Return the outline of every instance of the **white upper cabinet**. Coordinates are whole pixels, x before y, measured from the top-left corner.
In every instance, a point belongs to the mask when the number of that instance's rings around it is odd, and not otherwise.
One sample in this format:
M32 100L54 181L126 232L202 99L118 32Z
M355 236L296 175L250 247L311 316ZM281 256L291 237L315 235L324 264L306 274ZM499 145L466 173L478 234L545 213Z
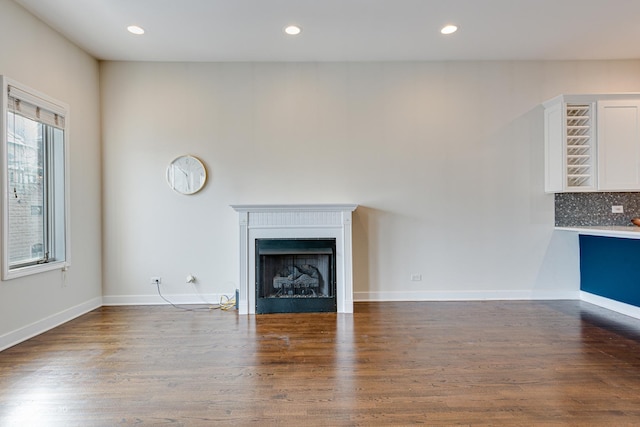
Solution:
M640 99L638 100L606 100L598 101L597 107L598 125L597 137L598 143L597 155L598 159L598 189L608 191L633 190L640 190Z
M619 191L640 191L640 94L616 94L614 95L562 95L544 103L545 111L545 192Z

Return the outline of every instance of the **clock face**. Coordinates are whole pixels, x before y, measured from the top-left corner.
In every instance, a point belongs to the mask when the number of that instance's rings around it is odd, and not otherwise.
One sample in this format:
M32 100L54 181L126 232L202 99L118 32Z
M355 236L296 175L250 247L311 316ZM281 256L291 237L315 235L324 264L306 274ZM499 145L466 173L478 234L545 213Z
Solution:
M202 189L206 181L206 170L202 162L194 156L186 155L178 157L172 161L167 169L167 180L170 187L181 194L193 194Z

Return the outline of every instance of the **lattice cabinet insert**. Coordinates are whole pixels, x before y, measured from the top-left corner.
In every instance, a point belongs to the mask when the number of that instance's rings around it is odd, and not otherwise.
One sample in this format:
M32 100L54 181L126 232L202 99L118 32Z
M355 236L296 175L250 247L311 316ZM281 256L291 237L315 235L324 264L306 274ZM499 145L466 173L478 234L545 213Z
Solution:
M584 104L578 104L566 103L566 186L569 188L593 188L594 184L594 162L593 129L592 125L593 109L592 104L588 103Z

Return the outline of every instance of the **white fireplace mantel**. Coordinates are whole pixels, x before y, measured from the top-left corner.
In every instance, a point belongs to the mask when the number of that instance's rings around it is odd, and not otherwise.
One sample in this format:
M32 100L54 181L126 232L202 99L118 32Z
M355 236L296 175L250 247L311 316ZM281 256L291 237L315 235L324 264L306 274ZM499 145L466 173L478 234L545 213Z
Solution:
M271 238L336 238L336 292L338 313L353 313L352 246L352 213L358 206L354 204L316 204L294 205L272 205L230 205L239 213L240 249L239 298L238 305L239 314L254 314L256 301L255 243L256 239Z

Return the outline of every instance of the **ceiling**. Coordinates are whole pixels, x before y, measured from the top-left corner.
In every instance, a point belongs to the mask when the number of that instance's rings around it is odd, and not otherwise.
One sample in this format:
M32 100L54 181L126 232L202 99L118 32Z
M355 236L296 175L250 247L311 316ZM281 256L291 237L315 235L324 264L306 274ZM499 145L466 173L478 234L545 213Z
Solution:
M439 60L533 60L640 59L640 0L54 0L14 0L92 55L101 60L172 61L351 61ZM283 28L292 22L303 27L302 33L295 37L284 35ZM460 28L457 33L447 36L440 34L439 29L446 23L455 23ZM145 35L135 36L127 32L126 26L136 24L147 30Z

